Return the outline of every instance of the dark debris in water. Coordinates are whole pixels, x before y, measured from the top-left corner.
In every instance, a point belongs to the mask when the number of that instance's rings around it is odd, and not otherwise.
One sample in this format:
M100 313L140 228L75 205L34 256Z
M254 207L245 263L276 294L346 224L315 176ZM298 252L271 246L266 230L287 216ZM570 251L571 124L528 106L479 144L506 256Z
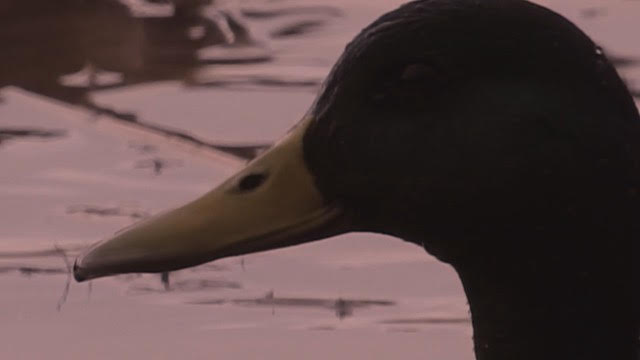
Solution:
M165 291L169 291L171 289L170 278L170 272L162 272L160 276L161 278L161 282L163 286Z
M8 140L14 140L20 138L32 138L49 139L62 137L66 135L66 131L62 130L53 130L31 129L5 128L0 128L0 144Z
M134 219L141 219L150 216L150 213L140 210L127 209L118 207L104 207L88 205L72 205L67 208L67 214L77 214L79 213L89 215L93 215L103 217L128 217Z
M155 175L161 175L164 170L168 168L175 167L179 167L183 165L182 160L161 159L163 158L153 157L155 158L141 160L137 161L134 166L137 169L152 169Z
M247 299L233 299L229 300L219 299L208 299L189 302L190 304L205 305L221 305L229 303L234 305L245 306L268 307L275 309L275 307L296 307L325 309L334 311L337 317L341 319L352 316L355 309L366 308L377 306L393 306L396 302L385 300L349 299L338 298L334 299L308 298L284 297L276 297L272 291L262 297Z

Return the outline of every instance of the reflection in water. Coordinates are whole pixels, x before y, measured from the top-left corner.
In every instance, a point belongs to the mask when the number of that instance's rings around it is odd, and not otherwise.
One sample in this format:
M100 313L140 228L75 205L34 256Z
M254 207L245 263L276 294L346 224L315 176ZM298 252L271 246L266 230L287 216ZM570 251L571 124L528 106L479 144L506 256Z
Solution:
M246 146L219 146L207 143L187 134L140 122L134 114L121 113L95 104L90 97L91 91L165 80L178 80L189 86L200 86L193 73L201 66L222 63L242 63L268 61L271 57L265 56L224 59L200 57L198 51L209 46L239 47L253 44L248 29L228 11L214 8L211 0L135 1L139 8L151 10L161 4L172 8L171 16L134 16L131 8L116 0L5 0L0 3L0 39L4 48L0 55L0 87L11 85L67 103L87 108L99 114L104 113L120 120L136 124L149 130L245 158L251 158L269 144Z
M170 272L162 272L161 275L161 282L163 286L165 291L169 291L171 289L170 280Z
M218 16L228 23L224 31L220 25L222 21L204 15L204 8L211 2L202 0L184 1L175 1L173 15L166 17L134 17L130 9L117 0L61 0L53 2L46 0L10 0L0 7L0 25L3 43L3 50L0 60L0 85L14 85L74 103L85 101L87 91L102 87L95 81L98 73L107 71L120 73L120 81L107 87L116 87L151 81L187 78L194 67L200 64L196 51L207 46L224 44L233 45L245 45L250 41L247 30L223 11ZM89 66L89 83L84 86L62 86L59 81L60 76L79 72ZM225 30L232 32L232 38L225 34Z
M377 306L393 306L396 302L385 300L352 300L339 298L335 299L306 298L282 297L276 297L272 290L262 297L247 299L233 299L229 300L221 299L208 299L188 302L191 304L204 305L221 305L229 303L234 305L247 306L269 307L275 312L275 307L294 307L313 308L328 309L334 311L336 316L340 319L352 316L356 308L367 308Z
M314 30L323 25L328 17L341 16L340 10L326 6L317 6L261 9L241 9L237 12L224 8L216 7L212 0L133 0L129 1L109 0L5 0L0 3L0 40L4 49L0 54L0 87L11 85L70 104L86 108L97 114L104 114L136 126L190 143L228 153L246 159L251 159L271 144L254 144L241 146L213 144L201 140L187 133L141 121L136 114L120 112L94 103L91 98L91 92L165 80L178 80L188 87L244 87L248 86L287 87L318 87L319 81L305 79L301 80L256 75L210 79L200 79L197 74L202 67L229 64L246 64L272 61L272 55L253 38L242 20L243 16L256 21L296 15L315 15L316 19L294 20L271 32L273 38L297 36ZM203 50L213 47L228 49L250 47L255 50L234 55L230 52L214 55ZM165 166L154 166L157 173Z

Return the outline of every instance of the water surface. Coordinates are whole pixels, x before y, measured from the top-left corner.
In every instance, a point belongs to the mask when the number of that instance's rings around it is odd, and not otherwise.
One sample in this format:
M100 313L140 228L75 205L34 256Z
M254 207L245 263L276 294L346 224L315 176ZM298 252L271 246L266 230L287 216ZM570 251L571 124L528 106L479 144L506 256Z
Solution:
M164 1L104 0L79 4L75 1L15 0L0 4L0 157L0 322L0 358L5 359L134 359L145 358L170 359L387 359L397 357L409 359L472 360L471 328L466 301L455 273L414 245L376 234L351 234L298 247L228 259L169 274L119 276L71 286L65 303L61 299L68 277L67 261L88 245L150 215L189 200L210 189L275 140L305 113L327 72L350 38L377 16L397 6L401 1L337 1L287 0L215 1L176 1L176 6ZM635 38L640 1L592 1L539 1L572 19L604 47L638 97L640 86L640 45Z

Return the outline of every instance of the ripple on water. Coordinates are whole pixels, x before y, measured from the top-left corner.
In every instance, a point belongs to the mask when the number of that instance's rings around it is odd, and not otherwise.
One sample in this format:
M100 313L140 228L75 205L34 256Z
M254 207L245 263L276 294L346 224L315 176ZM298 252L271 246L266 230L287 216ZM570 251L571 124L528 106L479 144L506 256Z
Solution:
M394 301L386 300L354 299L336 298L338 299L317 298L295 297L276 297L273 291L269 291L265 296L256 298L226 299L218 299L220 298L195 300L189 301L188 304L201 305L216 305L231 304L240 306L259 307L267 307L273 309L278 307L289 308L308 308L330 310L334 312L336 316L341 319L352 316L356 309L363 309L373 307L385 307L397 305Z
M161 281L162 286L156 286L145 284L140 284L134 285L129 288L128 293L133 294L147 294L171 292L188 292L207 291L229 289L242 289L242 285L240 282L220 279L186 279L182 280L168 282Z
M28 139L53 139L63 137L68 133L64 130L55 130L27 128L0 128L0 145L4 142L9 140Z

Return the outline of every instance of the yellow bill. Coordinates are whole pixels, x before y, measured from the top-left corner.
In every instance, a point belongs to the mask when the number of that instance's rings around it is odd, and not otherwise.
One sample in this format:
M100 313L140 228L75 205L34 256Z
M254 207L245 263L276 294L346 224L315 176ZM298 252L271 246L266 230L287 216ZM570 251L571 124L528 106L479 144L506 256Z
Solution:
M302 141L304 133L311 119L306 119L289 133L282 141L216 188L198 199L177 209L154 217L118 234L114 238L98 243L77 259L74 268L74 277L79 281L116 274L136 272L164 272L197 265L219 258L278 248L316 240L347 231L341 217L342 212L338 205L327 203L314 184L314 179L304 163Z

